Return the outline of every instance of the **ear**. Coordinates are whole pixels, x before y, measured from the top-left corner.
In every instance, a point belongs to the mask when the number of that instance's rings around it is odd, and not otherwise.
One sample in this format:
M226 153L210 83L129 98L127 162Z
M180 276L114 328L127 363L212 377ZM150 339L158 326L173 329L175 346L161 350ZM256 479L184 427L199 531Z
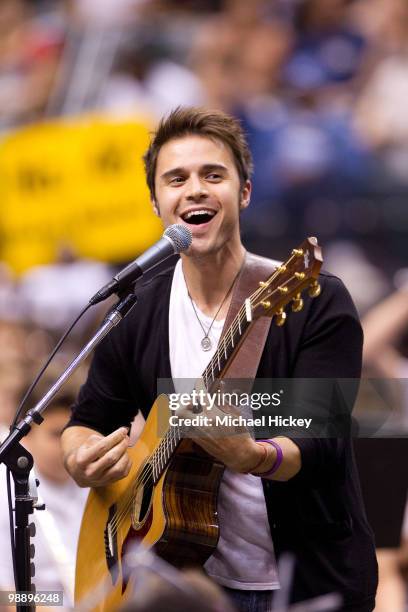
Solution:
M151 201L153 209L154 214L159 217L160 217L160 212L159 207L156 201L152 199Z
M244 185L241 192L240 205L240 210L243 210L247 208L250 202L250 200L252 188L251 181L247 180Z

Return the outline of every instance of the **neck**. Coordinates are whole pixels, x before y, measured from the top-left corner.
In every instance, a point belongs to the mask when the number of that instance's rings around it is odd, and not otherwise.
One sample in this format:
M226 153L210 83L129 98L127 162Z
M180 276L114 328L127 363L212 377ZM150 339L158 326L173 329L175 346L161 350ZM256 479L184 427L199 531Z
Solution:
M245 255L245 250L240 242L238 248L232 249L227 245L218 252L200 257L190 257L182 255L182 260L183 272L190 296L202 311L209 316L213 316L238 274L242 266ZM224 305L217 318L224 318L229 305L231 294Z

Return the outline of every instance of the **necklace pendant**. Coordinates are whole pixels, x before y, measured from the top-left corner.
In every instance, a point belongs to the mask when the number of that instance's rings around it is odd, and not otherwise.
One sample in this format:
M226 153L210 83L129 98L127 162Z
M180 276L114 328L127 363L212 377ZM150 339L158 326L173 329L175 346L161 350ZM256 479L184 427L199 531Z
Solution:
M208 351L212 348L212 344L210 338L207 336L205 336L201 341L201 346L204 351Z

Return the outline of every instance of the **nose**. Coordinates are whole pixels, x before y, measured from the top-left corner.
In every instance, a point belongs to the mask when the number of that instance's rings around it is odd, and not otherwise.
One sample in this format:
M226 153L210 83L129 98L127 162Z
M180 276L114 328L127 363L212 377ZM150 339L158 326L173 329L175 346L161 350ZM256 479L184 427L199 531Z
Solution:
M199 202L208 197L208 191L205 186L202 182L199 177L195 178L191 176L188 185L188 191L187 189L186 199L190 201Z

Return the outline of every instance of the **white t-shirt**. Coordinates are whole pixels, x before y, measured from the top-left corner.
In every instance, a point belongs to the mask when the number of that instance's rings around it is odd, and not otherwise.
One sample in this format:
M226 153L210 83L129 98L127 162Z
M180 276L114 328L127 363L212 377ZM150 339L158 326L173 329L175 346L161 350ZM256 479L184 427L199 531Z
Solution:
M216 582L230 588L246 590L266 590L279 588L277 569L261 479L251 475L244 475L225 469L219 492L218 503L218 514L220 529L220 538L215 552L205 564L205 570ZM182 383L188 378L191 392L194 381L199 378L214 354L223 328L224 321L214 321L209 336L212 342L212 349L207 352L203 351L200 343L204 334L195 314L188 293L180 261L176 264L171 290L169 314L169 332L170 362L176 393L186 392L186 385ZM212 320L195 307L205 330L209 328Z

